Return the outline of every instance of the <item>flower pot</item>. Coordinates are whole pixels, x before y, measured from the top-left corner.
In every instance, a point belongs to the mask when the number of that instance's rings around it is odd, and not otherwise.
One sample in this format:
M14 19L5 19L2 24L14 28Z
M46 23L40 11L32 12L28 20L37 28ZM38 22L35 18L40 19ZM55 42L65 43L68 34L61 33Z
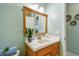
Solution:
M32 37L29 37L28 40L28 42L31 42L32 41Z

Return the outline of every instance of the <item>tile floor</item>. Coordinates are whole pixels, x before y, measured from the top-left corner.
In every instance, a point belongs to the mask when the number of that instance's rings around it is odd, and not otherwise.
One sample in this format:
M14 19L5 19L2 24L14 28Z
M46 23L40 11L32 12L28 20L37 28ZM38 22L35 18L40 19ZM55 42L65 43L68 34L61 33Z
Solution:
M71 52L67 51L66 54L66 56L79 56Z

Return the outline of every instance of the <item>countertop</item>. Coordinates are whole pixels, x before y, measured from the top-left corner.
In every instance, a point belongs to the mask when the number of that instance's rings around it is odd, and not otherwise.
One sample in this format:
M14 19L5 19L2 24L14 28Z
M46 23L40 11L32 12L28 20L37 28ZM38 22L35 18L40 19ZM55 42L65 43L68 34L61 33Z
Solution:
M36 39L31 42L28 42L27 38L25 38L25 44L27 44L27 46L31 48L35 53L36 51L46 47L56 43L60 41L60 37L59 36L55 36L51 35L50 37L44 38L43 37L42 41L46 40L44 41L48 41L43 43L42 42L40 43L37 42L41 41Z

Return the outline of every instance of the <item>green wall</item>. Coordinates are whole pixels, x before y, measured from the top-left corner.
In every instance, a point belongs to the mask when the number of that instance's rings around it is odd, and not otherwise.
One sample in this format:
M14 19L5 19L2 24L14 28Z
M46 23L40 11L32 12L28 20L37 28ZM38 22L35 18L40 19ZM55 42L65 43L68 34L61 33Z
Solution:
M8 47L17 46L17 47L20 51L21 52L20 55L21 55L25 54L23 52L24 47L22 46L24 46L23 43L23 19L22 6L20 6L17 4L0 4L0 49L3 48L4 48L8 46Z
M76 26L71 26L69 21L68 23L67 21L66 34L67 38L66 41L67 46L66 44L67 48L66 46L67 50L79 55L79 20L75 20L74 18L75 15L78 14L79 14L79 3L71 3L73 4L70 3L68 4L67 5L67 9L66 7L67 11L66 11L68 15L69 13L72 17L71 21L72 20L74 20L77 22Z

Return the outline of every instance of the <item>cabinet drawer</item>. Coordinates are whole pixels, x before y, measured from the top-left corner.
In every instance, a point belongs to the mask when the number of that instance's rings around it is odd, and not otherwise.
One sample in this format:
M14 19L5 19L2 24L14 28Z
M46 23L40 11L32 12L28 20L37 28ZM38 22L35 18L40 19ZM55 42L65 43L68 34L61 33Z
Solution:
M46 47L37 51L36 54L39 56L44 56L48 54L52 51L51 46L47 46L49 47Z

